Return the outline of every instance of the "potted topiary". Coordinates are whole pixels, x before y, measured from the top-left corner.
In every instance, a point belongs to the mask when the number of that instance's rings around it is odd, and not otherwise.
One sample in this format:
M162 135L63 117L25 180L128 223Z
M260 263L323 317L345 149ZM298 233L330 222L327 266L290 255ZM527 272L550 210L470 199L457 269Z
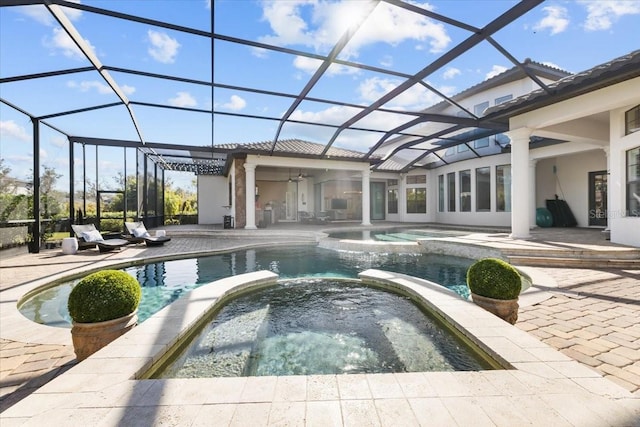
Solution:
M521 289L521 277L519 272L512 266L508 263L500 259L494 258L486 258L473 263L467 271L467 284L471 292L472 299L476 304L506 321L512 324L516 323L518 315L518 300Z
M74 349L78 361L82 361L109 343L133 328L137 323L137 310L141 295L141 287L136 279L123 271L117 270L104 270L89 275L82 279L72 290L68 299L68 311L73 321L71 330Z

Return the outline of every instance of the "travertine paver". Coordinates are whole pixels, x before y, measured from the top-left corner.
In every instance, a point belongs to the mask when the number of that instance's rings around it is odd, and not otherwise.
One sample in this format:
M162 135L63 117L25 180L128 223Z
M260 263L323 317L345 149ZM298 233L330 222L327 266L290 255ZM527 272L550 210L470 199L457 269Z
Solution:
M640 355L640 270L602 270L546 268L541 270L557 280L558 288L552 291L552 298L532 306L521 308L517 326L559 350L571 358L597 370L608 378L636 394L640 394L640 371L637 366Z

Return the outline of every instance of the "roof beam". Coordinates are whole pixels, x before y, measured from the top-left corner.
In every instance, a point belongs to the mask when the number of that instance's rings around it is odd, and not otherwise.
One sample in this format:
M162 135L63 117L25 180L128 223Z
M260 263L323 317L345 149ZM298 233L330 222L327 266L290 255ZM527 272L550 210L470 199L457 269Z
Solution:
M0 84L4 83L8 83L21 81L40 78L51 77L76 73L86 72L91 71L95 71L94 67L81 67L77 68L55 71L23 75L11 77L3 78L0 79Z

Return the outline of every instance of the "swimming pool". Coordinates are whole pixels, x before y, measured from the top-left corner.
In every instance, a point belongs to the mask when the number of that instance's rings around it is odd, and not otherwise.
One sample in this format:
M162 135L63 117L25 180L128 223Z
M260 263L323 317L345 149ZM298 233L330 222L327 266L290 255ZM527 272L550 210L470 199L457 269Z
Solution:
M469 296L465 278L467 269L473 261L469 259L429 254L391 254L343 252L308 245L288 248L281 247L248 249L210 256L160 262L125 268L127 272L138 279L142 286L142 298L138 312L139 322L143 321L190 290L218 279L243 273L261 270L269 270L279 274L281 278L316 277L356 278L359 272L371 268L393 271L427 279L447 287L465 298ZM72 281L43 291L24 302L19 308L22 314L35 322L52 326L70 328L71 322L66 305L69 293L77 281Z
M440 238L451 237L468 234L464 232L458 232L450 230L439 230L431 228L427 229L413 228L409 229L401 228L396 228L392 229L368 230L341 231L329 233L329 238L349 240L379 241L396 242L414 242L419 239L434 238Z
M334 279L293 279L276 285L249 292L229 300L215 316L160 373L155 374L153 378L189 378L284 375L311 375L406 372L461 371L490 369L489 364L432 315L407 296L363 284L356 280Z

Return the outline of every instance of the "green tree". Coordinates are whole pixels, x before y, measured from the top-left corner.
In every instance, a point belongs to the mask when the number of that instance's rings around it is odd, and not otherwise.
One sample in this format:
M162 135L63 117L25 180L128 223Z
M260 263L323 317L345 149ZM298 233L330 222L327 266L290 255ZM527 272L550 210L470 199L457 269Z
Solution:
M165 186L165 192L164 207L165 215L172 218L180 214L180 211L182 203L182 198L178 192L172 189Z
M128 212L136 212L137 208L137 180L135 175L129 175L125 177L120 171L114 179L126 193L126 206ZM117 194L113 199L109 206L109 210L121 212L124 210L124 198L122 194Z
M41 205L40 209L42 217L46 219L52 218L60 215L63 200L63 196L61 192L55 189L56 181L63 176L56 172L54 168L44 165L43 166L43 172L40 178L40 200Z

